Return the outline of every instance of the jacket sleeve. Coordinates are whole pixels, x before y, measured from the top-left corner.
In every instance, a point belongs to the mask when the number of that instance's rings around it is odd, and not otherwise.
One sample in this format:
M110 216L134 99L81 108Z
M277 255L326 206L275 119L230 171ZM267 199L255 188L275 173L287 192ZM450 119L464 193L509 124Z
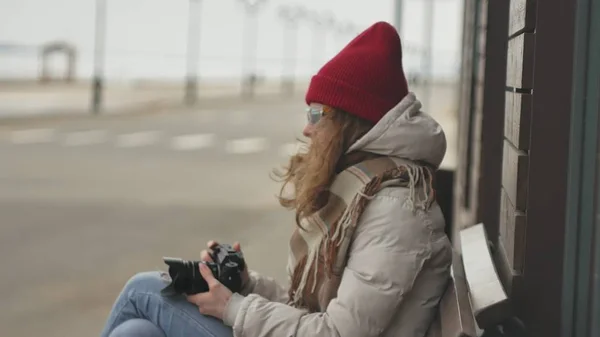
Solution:
M239 293L245 296L252 294L256 294L270 301L282 303L286 303L288 298L287 289L281 285L273 278L261 275L255 271L250 270L249 273L250 279L247 285Z
M319 337L334 336L378 336L383 333L414 283L431 251L428 240L423 239L423 234L415 234L413 228L423 227L420 220L404 207L400 200L393 198L377 198L367 207L355 234L355 238L352 244L348 262L343 274L337 297L330 302L325 312L311 313L280 303L275 303L256 294L251 294L246 297L236 294L231 298L224 320L226 324L233 326L234 336L238 337L303 336L315 336Z

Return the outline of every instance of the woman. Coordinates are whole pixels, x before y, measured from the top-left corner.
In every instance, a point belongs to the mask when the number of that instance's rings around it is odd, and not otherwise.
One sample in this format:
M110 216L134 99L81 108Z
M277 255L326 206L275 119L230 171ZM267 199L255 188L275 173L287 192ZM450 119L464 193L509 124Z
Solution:
M432 187L433 171L439 167L446 150L445 136L439 124L430 116L420 111L421 104L408 89L402 66L401 44L396 30L388 23L378 22L353 40L312 78L306 97L308 107L308 123L303 133L312 140L308 152L292 157L287 171L280 175L284 182L280 197L281 204L295 211L297 228L291 238L288 271L290 283L287 288L280 286L274 280L251 271L244 274L244 290L234 295L204 268L200 271L209 284L210 292L180 298L165 298L159 294L167 281L158 273L141 273L130 280L115 303L102 336L217 336L259 337L274 336L424 336L434 316L437 304L447 283L451 261L451 246L444 232L444 221ZM293 187L293 196L284 196L284 190L288 184Z

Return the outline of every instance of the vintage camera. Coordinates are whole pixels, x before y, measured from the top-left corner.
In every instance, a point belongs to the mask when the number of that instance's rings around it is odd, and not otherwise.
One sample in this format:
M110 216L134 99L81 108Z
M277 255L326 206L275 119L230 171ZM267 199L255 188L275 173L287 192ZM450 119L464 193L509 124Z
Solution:
M171 295L184 294L191 295L208 291L208 285L200 273L199 264L204 263L209 267L216 279L233 292L239 292L242 287L242 273L245 268L245 262L242 253L234 250L230 245L223 244L211 247L212 251L211 257L214 262L206 261L189 261L178 258L164 257L163 260L169 267L169 274L171 278L171 283L160 292L164 295Z

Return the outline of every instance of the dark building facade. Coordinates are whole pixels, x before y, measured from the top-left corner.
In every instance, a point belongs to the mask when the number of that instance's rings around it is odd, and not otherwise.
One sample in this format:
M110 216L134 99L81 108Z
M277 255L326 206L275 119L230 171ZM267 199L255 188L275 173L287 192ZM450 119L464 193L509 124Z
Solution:
M493 248L496 267L511 301L513 314L524 324L528 337L583 337L600 336L600 247L599 166L598 121L600 86L600 0L465 0L457 169L454 173L452 219L453 232L477 223L484 223Z

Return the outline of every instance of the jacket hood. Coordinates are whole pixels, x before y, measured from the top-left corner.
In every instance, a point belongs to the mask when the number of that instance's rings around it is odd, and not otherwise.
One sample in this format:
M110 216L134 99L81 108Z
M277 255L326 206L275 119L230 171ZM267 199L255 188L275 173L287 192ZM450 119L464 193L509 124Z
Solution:
M414 93L408 93L396 106L386 113L376 125L350 147L348 152L361 151L414 161L423 161L438 169L445 155L447 146L445 134L440 124L428 114L421 111L421 102L417 100Z

